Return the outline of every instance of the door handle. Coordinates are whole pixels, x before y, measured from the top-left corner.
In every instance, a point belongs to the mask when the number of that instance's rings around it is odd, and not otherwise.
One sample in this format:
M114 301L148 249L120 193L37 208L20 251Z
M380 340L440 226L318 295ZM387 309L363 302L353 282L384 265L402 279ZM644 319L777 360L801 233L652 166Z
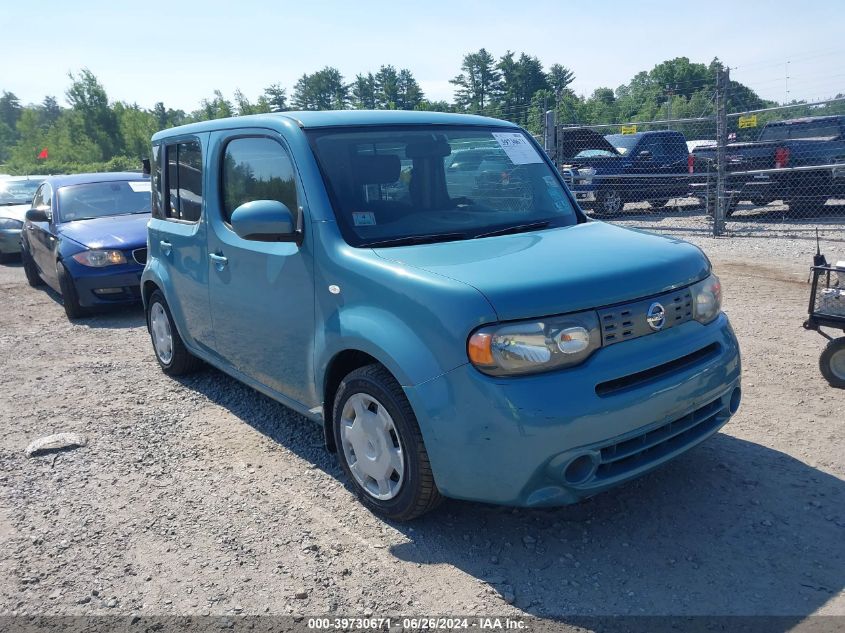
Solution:
M172 249L172 245L170 242L163 240L160 241L160 246L165 256L169 256L171 253Z
M209 253L209 257L215 266L218 271L222 271L227 264L228 260L225 256L219 255L213 253Z

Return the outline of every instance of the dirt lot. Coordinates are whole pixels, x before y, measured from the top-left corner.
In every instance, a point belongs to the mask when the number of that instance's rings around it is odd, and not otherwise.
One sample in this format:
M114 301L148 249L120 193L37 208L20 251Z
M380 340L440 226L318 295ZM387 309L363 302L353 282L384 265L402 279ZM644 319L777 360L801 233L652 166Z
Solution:
M449 501L433 514L409 525L386 524L356 504L332 456L323 450L319 428L213 369L178 382L161 374L154 360L139 308L68 323L56 296L27 286L20 265L0 267L0 588L0 612L63 614L119 613L164 614L528 614L575 623L579 614L779 614L845 614L845 392L829 389L816 368L823 339L801 329L807 297L806 270L813 243L807 240L698 239L710 253L726 291L726 307L740 339L744 357L744 403L737 417L716 437L648 477L574 507L532 512ZM89 436L86 448L29 459L23 449L36 437L59 431L78 431ZM826 248L845 260L845 243L836 237Z

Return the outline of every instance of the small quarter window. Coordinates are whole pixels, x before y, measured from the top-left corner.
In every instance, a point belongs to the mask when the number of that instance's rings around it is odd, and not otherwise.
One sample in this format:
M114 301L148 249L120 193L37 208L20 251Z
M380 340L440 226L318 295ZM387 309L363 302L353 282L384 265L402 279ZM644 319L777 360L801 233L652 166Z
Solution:
M286 205L296 219L298 212L297 196L293 164L285 150L278 142L266 137L248 137L234 139L228 143L223 160L222 172L223 194L223 220L229 224L233 210L242 204L256 200L276 200Z
M189 222L197 222L200 218L202 207L202 155L199 143L195 141L190 141L166 146L167 174L167 185L166 218Z
M162 183L161 154L159 145L152 145L151 170L151 188L152 192L151 199L151 209L152 217L161 218L165 217L163 213Z

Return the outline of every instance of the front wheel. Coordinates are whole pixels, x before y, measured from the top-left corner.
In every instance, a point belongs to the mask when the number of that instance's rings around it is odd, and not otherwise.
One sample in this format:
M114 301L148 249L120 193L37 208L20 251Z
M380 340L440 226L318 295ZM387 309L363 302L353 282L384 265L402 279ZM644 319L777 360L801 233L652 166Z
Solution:
M665 207L669 203L670 199L661 198L661 199L650 200L649 203L651 207L656 209Z
M61 262L57 262L56 268L64 309L68 318L73 319L79 318L85 315L85 309L80 305L77 290L70 274Z
M840 337L829 342L825 349L822 353L819 362L821 372L830 385L837 388L845 388L845 337Z
M168 305L162 292L156 289L151 295L147 305L147 322L156 358L162 370L168 375L175 376L187 374L197 370L201 365L201 361L187 350L175 325Z
M360 501L371 510L388 518L403 521L418 517L433 509L441 500L416 418L398 382L381 364L371 364L355 370L344 378L336 395L332 412L334 436L341 467L349 478Z
M595 211L603 215L615 215L620 214L624 206L624 202L621 193L615 189L606 189L599 192L597 198L597 202L595 206Z

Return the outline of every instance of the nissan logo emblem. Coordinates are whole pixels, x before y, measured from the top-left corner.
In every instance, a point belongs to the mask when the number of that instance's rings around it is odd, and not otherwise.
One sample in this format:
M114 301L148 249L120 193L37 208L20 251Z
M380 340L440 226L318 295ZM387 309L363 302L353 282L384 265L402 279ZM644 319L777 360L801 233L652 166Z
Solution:
M646 320L650 328L655 331L659 331L664 327L666 320L666 315L664 307L660 303L656 302L651 304L647 312Z

